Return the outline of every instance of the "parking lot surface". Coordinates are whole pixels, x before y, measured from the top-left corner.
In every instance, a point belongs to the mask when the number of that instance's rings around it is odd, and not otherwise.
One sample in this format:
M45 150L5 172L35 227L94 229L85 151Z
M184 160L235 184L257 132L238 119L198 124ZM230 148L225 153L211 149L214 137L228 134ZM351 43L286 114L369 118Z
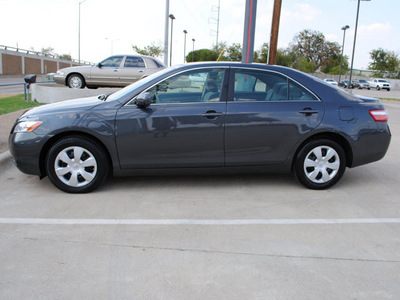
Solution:
M22 174L9 161L0 168L0 299L306 299L396 299L400 294L400 179L398 173L400 162L400 102L383 101L389 112L389 122L393 135L391 145L385 158L379 162L347 170L341 181L330 190L316 191L305 189L290 176L264 175L129 178L114 178L94 193L81 195L70 195L57 190L48 180Z

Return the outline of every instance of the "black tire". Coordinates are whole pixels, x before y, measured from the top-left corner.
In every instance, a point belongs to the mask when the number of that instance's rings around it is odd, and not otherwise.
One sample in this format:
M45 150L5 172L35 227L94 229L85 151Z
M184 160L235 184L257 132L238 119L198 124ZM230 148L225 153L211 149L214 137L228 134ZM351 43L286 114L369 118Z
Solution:
M319 190L326 189L336 184L343 175L346 167L346 156L342 147L337 143L328 139L319 139L317 140L313 140L304 145L299 151L295 160L294 168L297 179L307 188Z
M389 92L390 90L390 88L386 90Z
M89 86L88 84L87 88L90 89L98 89L98 86Z
M109 163L108 158L101 146L91 140L76 136L70 136L57 141L50 149L46 157L46 168L47 174L51 182L58 188L63 191L70 193L84 193L91 192L103 183L107 177L109 172Z
M376 90L378 90L379 92L380 88L379 86L378 86L376 86Z
M67 82L69 87L72 88L78 89L82 89L84 88L86 84L84 79L82 75L78 74L73 74L69 76Z

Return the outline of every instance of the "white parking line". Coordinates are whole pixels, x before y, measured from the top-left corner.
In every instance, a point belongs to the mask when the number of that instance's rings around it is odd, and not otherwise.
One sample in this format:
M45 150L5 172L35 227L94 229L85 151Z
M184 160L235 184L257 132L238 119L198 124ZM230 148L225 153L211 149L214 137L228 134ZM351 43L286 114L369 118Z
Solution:
M369 218L347 219L57 219L35 218L0 218L0 224L15 224L46 225L300 225L339 224L387 224L400 223L400 218Z

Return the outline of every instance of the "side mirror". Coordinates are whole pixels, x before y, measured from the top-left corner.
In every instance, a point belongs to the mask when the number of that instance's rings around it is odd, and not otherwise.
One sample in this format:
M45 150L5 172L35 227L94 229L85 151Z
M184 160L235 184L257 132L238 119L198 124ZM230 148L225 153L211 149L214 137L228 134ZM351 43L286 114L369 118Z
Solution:
M135 104L140 108L144 108L150 106L152 99L153 98L151 94L147 92L145 92L138 95L135 100Z
M102 66L101 62L100 62L96 65L98 68L102 68L103 64Z

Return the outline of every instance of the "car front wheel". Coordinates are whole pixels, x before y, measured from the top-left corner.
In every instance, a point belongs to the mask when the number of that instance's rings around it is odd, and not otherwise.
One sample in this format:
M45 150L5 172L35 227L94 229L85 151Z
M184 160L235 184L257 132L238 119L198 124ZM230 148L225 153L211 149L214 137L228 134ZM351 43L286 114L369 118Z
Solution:
M63 191L70 193L86 193L92 191L104 182L107 177L109 168L107 155L98 144L82 137L66 137L55 143L50 149L46 158L46 166L47 174L51 182L58 188Z
M74 74L68 77L68 86L71 88L79 89L83 89L85 86L85 81L82 75L78 74Z
M321 139L315 140L309 142L300 149L296 158L294 167L296 176L301 183L308 188L320 190L328 188L336 184L343 175L346 167L346 157L343 148L337 143L328 139Z

